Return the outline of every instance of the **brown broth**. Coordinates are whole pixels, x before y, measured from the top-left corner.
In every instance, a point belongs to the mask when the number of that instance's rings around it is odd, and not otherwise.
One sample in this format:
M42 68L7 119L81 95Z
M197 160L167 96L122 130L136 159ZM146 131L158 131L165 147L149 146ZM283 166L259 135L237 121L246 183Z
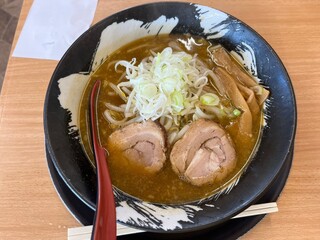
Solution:
M220 122L233 140L237 155L237 165L235 170L222 182L216 182L212 184L198 187L181 180L172 170L170 161L168 158L163 169L155 174L151 174L121 158L121 155L109 152L107 159L112 180L113 185L125 192L140 199L153 202L164 203L177 203L188 202L201 199L211 195L217 191L240 171L241 171L248 162L257 142L261 127L262 112L261 115L254 118L253 129L253 136L249 138L240 134L238 130L238 123L237 119ZM131 61L132 58L136 58L138 63L145 57L150 55L150 49L160 52L166 47L170 41L177 41L178 38L187 41L191 35L159 35L140 39L124 46L110 55L106 61L98 68L91 78L84 94L80 109L80 133L84 148L91 162L93 163L93 154L88 139L87 113L89 94L92 86L97 79L101 80L103 84L100 90L98 106L98 119L100 139L102 145L106 148L107 138L114 130L102 114L106 110L105 103L108 102L117 105L124 104L123 100L117 96L109 96L106 92L110 91L108 84L109 81L118 85L118 80L122 74L115 71L114 66L115 62L121 60ZM207 42L200 38L194 37L197 42L202 41L206 46L198 47L193 44L190 53L197 53L201 59L207 59Z

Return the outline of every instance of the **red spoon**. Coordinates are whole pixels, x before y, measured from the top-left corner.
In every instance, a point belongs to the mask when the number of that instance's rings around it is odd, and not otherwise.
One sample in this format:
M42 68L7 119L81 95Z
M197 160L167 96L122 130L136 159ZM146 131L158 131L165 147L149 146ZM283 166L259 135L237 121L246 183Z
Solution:
M96 117L97 96L98 95L101 83L99 80L94 84L91 94L90 99L90 109L91 131L94 152L96 164L98 184L98 188L96 208L95 219L91 236L91 240L116 240L116 215L115 204L111 181L107 164L106 153L104 147L103 149L99 142L98 131L97 127L98 123Z

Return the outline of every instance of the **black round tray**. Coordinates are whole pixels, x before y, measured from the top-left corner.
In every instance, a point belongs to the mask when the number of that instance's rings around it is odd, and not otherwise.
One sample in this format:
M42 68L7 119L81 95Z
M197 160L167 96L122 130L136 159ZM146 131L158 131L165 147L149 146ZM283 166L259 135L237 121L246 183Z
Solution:
M265 215L256 216L232 219L215 227L209 228L204 230L186 233L172 234L146 233L148 232L122 236L118 237L117 239L127 240L158 239L181 239L188 240L195 239L199 240L204 239L213 239L217 240L236 239L238 238L247 232L259 222ZM49 171L54 185L62 201L74 217L83 225L92 225L95 212L76 196L72 191L65 183L54 166L49 153L46 147L46 154ZM293 142L290 151L280 173L266 192L256 203L264 203L276 201L284 187L290 171L293 157Z

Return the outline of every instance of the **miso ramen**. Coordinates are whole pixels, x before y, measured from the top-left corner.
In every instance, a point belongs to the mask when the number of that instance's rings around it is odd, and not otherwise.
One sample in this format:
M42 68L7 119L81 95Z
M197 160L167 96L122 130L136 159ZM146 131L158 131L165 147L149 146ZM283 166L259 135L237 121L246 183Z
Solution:
M220 45L214 45L203 38L186 34L184 35L162 35L145 37L130 43L113 52L92 75L83 96L80 109L80 132L84 148L90 160L94 164L92 152L88 139L88 99L93 84L98 80L102 81L98 102L98 120L101 145L107 150L107 159L113 185L128 194L143 200L160 203L182 203L198 200L211 195L225 187L248 163L258 144L263 117L263 105L269 93Z

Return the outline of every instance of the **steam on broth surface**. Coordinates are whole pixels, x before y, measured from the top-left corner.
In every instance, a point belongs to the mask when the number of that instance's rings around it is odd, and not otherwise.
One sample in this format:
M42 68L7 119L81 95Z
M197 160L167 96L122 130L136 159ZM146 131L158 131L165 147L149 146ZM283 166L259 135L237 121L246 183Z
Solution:
M93 163L92 151L88 139L87 114L89 93L94 82L99 79L103 82L99 95L98 110L98 121L101 144L108 150L108 163L113 185L132 196L152 202L167 203L178 203L198 200L217 192L241 171L250 158L258 142L263 115L262 106L269 92L259 85L230 55L221 45L214 46L203 38L189 35L160 35L140 39L124 46L110 55L107 59L92 75L83 97L80 110L80 130L84 148ZM206 132L200 132L207 126ZM156 168L149 168L153 163ZM199 149L193 149L197 144ZM213 129L207 137L205 135ZM180 157L185 153L185 157Z

